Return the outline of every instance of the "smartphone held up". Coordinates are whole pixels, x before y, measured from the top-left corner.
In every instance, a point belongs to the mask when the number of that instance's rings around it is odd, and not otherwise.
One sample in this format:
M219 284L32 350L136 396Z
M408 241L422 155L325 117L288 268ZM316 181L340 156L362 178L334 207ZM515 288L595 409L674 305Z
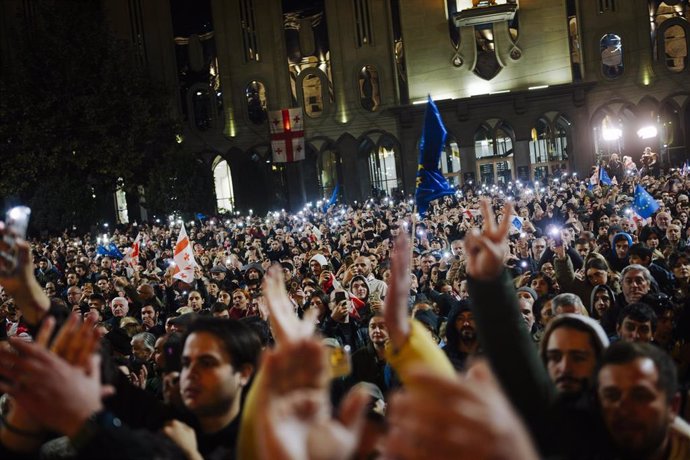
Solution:
M0 249L0 275L10 275L17 269L17 250L15 245L17 239L25 239L28 227L31 209L25 206L18 206L12 208L6 212L5 221L5 229L2 235L2 240L6 248Z

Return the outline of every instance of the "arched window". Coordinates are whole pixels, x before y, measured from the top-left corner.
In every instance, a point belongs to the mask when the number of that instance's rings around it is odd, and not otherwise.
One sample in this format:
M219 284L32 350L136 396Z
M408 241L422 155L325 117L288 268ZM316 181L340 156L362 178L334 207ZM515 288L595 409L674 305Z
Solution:
M379 83L378 72L375 66L366 65L359 71L359 78L360 102L363 108L371 112L375 112L379 107L381 103Z
M316 74L308 74L303 78L302 85L304 108L307 115L312 118L317 118L322 115L324 108L323 94L321 78Z
M595 149L595 153L597 161L608 159L611 153L620 153L623 146L623 133L621 120L617 117L602 111L594 118L592 124L594 132Z
M493 143L493 139L490 130L489 126L482 125L476 132L474 137L475 151L475 155L477 159L494 156Z
M440 169L442 173L447 179L450 185L460 186L461 168L460 152L459 147L455 139L449 136L447 140L440 159Z
M536 125L531 129L531 139L529 144L531 169L533 180L540 181L545 179L552 175L557 175L567 169L567 138L570 122L562 116L558 116L555 121L551 122L548 118L544 117L539 118Z
M615 34L610 33L603 36L600 41L600 49L603 75L612 79L616 78L622 75L624 67L623 62L623 50L621 38Z
M329 199L336 185L339 181L338 170L339 157L338 152L330 148L327 148L321 152L318 161L318 178L321 191L321 198Z
M688 49L685 29L679 25L673 25L665 29L663 40L664 40L665 62L668 69L674 72L681 72L686 69L688 54Z
M219 213L230 212L234 209L234 195L232 179L230 168L226 160L217 157L216 159L217 163L213 169L215 187L215 191L217 202L217 208Z
M261 81L253 81L247 85L245 92L247 103L248 116L251 122L258 125L264 123L267 118L267 98L265 86Z
M477 171L477 176L482 183L487 184L501 183L506 184L513 179L513 153L514 133L511 127L503 121L490 120L486 123L482 124L475 133L474 140Z
M372 149L369 158L369 164L370 178L373 190L372 191L374 196L390 196L399 188L398 174L396 156L396 148L392 139L386 137L381 140L377 148Z

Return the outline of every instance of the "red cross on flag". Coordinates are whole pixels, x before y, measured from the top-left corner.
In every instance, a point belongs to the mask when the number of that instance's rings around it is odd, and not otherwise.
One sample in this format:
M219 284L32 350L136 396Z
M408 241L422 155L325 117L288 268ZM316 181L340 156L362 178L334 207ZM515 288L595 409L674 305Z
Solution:
M299 161L305 159L303 112L302 108L292 108L269 112L269 122L271 133L271 142L273 154L273 162L279 163Z
M126 262L131 266L134 267L139 264L140 247L141 241L142 233L138 233L136 238L131 249L125 258Z
M194 269L197 265L194 257L191 243L185 229L184 224L182 224L174 250L173 258L175 265L173 273L173 277L189 283L193 281L194 277Z

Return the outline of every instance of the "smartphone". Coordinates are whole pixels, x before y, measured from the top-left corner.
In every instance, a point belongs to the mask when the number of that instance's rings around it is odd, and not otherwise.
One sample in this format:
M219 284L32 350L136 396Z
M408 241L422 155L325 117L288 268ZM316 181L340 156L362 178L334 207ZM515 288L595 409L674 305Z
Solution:
M7 211L5 222L7 228L14 237L18 237L24 239L26 238L26 234L31 213L31 209L25 206L16 206Z
M17 252L14 246L17 238L25 239L28 226L31 209L25 206L16 206L7 211L5 221L7 232L3 237L3 241L11 247L8 253L2 253L3 263L4 267L1 270L3 274L8 275L14 272L17 267Z
M334 299L336 304L338 304L342 302L343 301L347 300L347 296L345 292L343 291L336 291L335 294Z

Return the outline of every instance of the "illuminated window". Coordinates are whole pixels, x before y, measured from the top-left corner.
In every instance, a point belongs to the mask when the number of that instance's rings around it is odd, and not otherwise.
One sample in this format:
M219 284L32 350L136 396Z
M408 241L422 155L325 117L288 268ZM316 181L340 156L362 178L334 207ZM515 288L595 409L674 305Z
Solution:
M600 47L602 67L602 72L605 77L614 79L622 75L624 66L623 65L623 50L621 38L618 35L609 33L603 36L600 41Z
M213 170L218 213L231 212L234 207L234 197L233 186L230 168L226 160L222 160L220 156L216 158L217 163Z
M570 122L561 115L552 123L546 118L542 117L538 120L536 126L531 129L531 139L529 144L531 169L533 173L533 180L538 181L545 179L549 176L549 169L554 173L559 173L567 169L567 161L568 157L567 150L568 142L567 138Z
M514 152L513 147L514 137L514 133L511 127L503 121L499 121L493 120L481 125L475 133L474 139L477 174L481 183L488 184L500 183L506 184L513 179L513 162Z
M441 156L439 168L448 181L450 185L460 186L461 168L460 152L459 147L455 139L449 136Z
M359 77L360 103L364 109L373 112L377 110L381 103L378 73L377 69L373 66L367 65L360 70Z
M247 102L248 118L255 124L263 124L267 118L267 99L265 85L259 81L252 81L246 88L245 93Z
M338 169L339 157L338 152L332 149L328 148L321 153L318 162L318 175L320 191L320 196L326 199L330 198L332 192L339 180Z
M324 109L323 94L321 78L316 74L311 73L311 74L306 75L302 81L302 85L304 108L307 115L312 118L317 118L321 116Z
M390 196L399 189L397 153L395 146L391 139L386 138L381 141L379 146L371 151L369 155L369 164L370 178L373 190L372 191L374 196Z
M683 26L677 25L673 25L665 29L663 38L664 42L665 62L668 69L674 72L682 72L687 67L688 51L686 32Z

